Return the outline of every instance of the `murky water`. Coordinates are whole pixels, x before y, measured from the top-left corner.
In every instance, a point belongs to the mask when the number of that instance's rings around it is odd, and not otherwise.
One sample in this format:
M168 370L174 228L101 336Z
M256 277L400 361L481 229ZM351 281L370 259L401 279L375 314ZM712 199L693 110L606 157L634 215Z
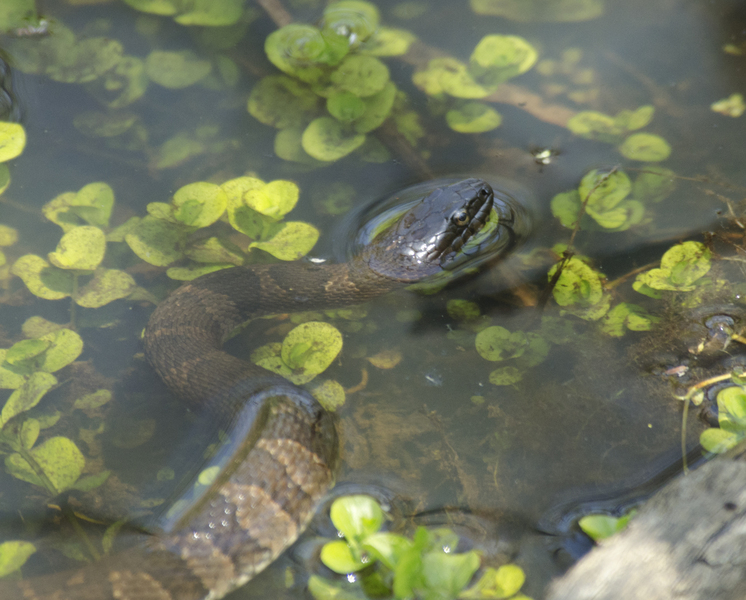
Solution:
M259 7L249 2L244 26L225 31L223 42L205 39L207 28L183 27L170 18L147 15L118 2L85 5L45 2L42 16L62 22L78 37L121 41L123 55L145 59L152 51L192 51L212 72L183 87L165 87L151 80L138 100L110 109L95 98L114 98L119 91L104 88L105 73L65 83L39 66L33 74L23 53L55 36L5 37L15 105L29 140L21 156L8 162L12 183L0 198L0 221L18 231L19 241L4 249L9 266L26 253L44 257L56 247L62 231L42 215L42 207L57 195L105 181L116 194L110 228L147 213L148 203L169 202L174 191L195 181L222 182L249 173L266 181L289 178L300 187L300 200L287 219L314 224L322 235L309 256L330 258L344 223L343 211L323 205L331 190L342 189L342 207L351 210L429 177L478 175L514 192L531 213L533 233L513 257L433 296L397 291L352 314L316 315L333 323L344 335L344 350L324 375L352 391L338 412L344 453L340 481L384 488L411 501L417 511L455 505L516 522L516 559L528 572L529 594L540 595L543 583L566 563L556 562L536 523L550 534L560 533L562 517L581 503L623 497L680 459L682 411L668 379L655 374L675 364L695 334L685 327L686 340L655 345L649 333L621 327L620 336L610 336L603 314L594 319L576 307L567 314L551 298L540 312L549 271L573 233L552 213L551 198L574 189L591 169L621 169L634 181L653 166L662 166L674 172L675 189L658 201L645 201L640 217L621 232L586 223L574 239L575 251L606 277L608 304L633 303L662 318L685 297L690 303L738 303L739 270L725 271L730 287L716 283L701 295L654 300L631 289L638 271L651 268L672 245L723 228L743 197L743 118L715 112L710 105L741 91L746 54L746 13L738 2L693 3L684 0L608 1L602 16L579 22L525 22L474 13L466 3L433 2L379 2L384 25L412 31L420 40L416 54L383 58L395 86L407 96L397 115L417 119L422 132L413 148L394 127L368 135L377 143L330 164L285 161L275 154L275 131L246 112L247 97L262 77L278 72L264 55L264 41L277 26ZM82 501L96 520L135 513L145 524L210 441L151 372L140 355L139 335L153 307L144 294L93 308L76 307L74 317L85 348L36 410L40 416L60 409L63 418L41 436L68 436L85 455L85 475L111 469L110 480ZM508 82L484 101L503 115L500 127L481 133L458 133L445 125L444 114L464 101L428 96L412 83L412 73L426 69L427 59L444 54L466 63L479 39L492 34L522 36L538 51L538 65ZM617 141L584 139L567 129L568 119L584 110L612 115L653 105L655 115L640 131L662 137L671 148L668 159L653 162L625 157L619 148L634 129L615 133ZM7 348L24 337L20 325L36 314L61 325L70 322L70 299L50 300L32 296L18 277L5 273L0 292L0 346ZM11 540L23 533L18 514L27 521L53 501L38 488L3 474L0 504ZM148 293L161 298L176 285L161 268L139 260L119 241L108 247L106 267L125 270ZM476 332L495 325L524 334L518 351L499 362L487 362L475 349ZM294 324L286 318L255 323L230 343L230 351L247 356L262 344L281 341ZM285 581L284 562L233 596L238 599ZM98 389L113 390L113 399L101 408L71 411L74 400ZM286 4L296 22L316 22L324 7L313 1ZM492 371L512 366L522 376L506 386L492 383ZM704 426L693 414L688 423L688 448L693 449ZM455 306L467 299L479 313L465 320ZM230 240L245 249L248 239L236 233ZM61 561L37 558L36 569ZM544 162L535 157L540 150L552 150Z

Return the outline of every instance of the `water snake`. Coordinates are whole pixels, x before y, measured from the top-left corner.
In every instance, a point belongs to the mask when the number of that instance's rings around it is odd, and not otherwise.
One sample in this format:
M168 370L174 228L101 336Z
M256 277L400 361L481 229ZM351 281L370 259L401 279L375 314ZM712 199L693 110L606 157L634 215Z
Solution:
M415 282L450 268L491 215L497 214L501 235L510 237L516 214L510 200L495 200L492 188L480 179L468 179L435 188L383 231L356 256L341 264L282 263L231 268L204 275L180 287L156 308L144 334L145 355L168 386L192 408L219 420L248 419L250 434L214 495L190 513L186 523L172 531L144 537L137 545L80 570L0 584L0 596L5 600L191 600L220 598L262 570L299 536L333 481L337 452L337 439L332 419L309 393L255 365L229 355L221 349L225 336L245 321L265 314L332 308L362 302L405 284ZM503 241L501 248L509 248L512 240Z

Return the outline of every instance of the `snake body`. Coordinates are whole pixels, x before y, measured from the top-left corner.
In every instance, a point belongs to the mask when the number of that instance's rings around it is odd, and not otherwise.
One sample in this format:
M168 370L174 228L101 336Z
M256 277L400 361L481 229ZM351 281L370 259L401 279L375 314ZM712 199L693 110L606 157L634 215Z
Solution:
M82 569L14 582L0 582L0 599L9 600L216 600L252 578L298 538L333 481L338 449L333 420L310 394L261 368L225 353L221 348L224 338L241 323L261 315L339 307L361 302L443 270L485 222L493 207L492 187L479 179L469 179L435 189L346 264L287 263L233 268L210 273L182 286L156 308L143 335L147 359L167 385L194 409L228 422L247 412L254 421L245 452L239 453L215 493L193 512L179 529L155 535L144 535L137 545Z

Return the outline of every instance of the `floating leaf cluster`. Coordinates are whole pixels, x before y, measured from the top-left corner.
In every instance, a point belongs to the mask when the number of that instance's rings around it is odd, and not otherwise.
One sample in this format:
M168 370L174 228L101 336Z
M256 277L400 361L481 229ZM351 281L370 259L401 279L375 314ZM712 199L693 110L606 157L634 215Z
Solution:
M641 107L634 111L623 110L613 117L596 111L584 111L577 114L568 121L567 126L570 131L581 137L616 144L621 154L629 159L647 162L657 162L665 160L670 156L671 150L670 146L666 140L657 135L648 133L636 133L625 137L629 132L643 128L650 123L654 115L655 110L653 106L647 105Z
M702 432L700 436L700 443L706 451L716 454L723 453L735 446L746 437L746 388L742 385L725 387L717 394L718 418L719 428L710 428Z
M477 551L455 552L460 538L448 528L430 530L419 526L411 539L398 534L380 531L386 518L379 504L367 495L338 497L332 505L330 515L333 523L345 540L328 541L322 548L320 557L325 566L341 575L356 574L349 580L357 583L351 584L312 576L309 581L309 590L316 600L358 596L357 585L371 597L420 598L448 600L459 598L466 599L511 598L515 600L531 600L519 592L525 580L524 572L517 565L507 564L497 568L487 568L476 582L467 588L480 567L480 555Z
M640 293L655 298L660 298L662 291L689 292L706 282L705 276L711 268L711 253L702 243L693 241L688 241L674 246L665 252L661 260L661 267L650 270L637 276L632 288Z
M449 57L432 59L426 69L416 72L413 76L413 82L428 95L439 97L449 97L467 100L474 100L484 98L495 92L500 84L531 69L538 57L537 51L524 39L518 36L488 35L481 39L472 53L468 65L454 58ZM446 115L446 121L451 128L462 133L477 133L494 129L500 125L501 117L495 110L485 104L473 101L467 102L456 102Z
M585 203L585 211L580 223L582 229L603 229L609 231L624 231L632 227L643 223L646 217L646 204L658 203L671 194L674 188L674 172L661 167L649 167L638 175L633 183L624 171L618 170L607 172L595 169L584 176L577 190L561 193L554 196L551 202L552 213L567 228L574 229L578 221L583 203Z
M604 0L471 0L470 4L473 11L478 14L499 16L521 22L547 21L552 22L569 22L590 20L601 16L604 11Z
M179 24L189 26L208 26L213 27L230 25L236 23L243 13L244 0L124 0L128 5L143 12L165 16L171 16Z
M248 101L248 111L258 120L279 130L275 139L275 153L283 159L302 162L332 162L344 157L362 146L368 133L378 128L391 113L398 90L390 79L388 67L377 57L401 54L406 52L415 37L407 32L381 27L378 9L373 4L357 0L342 0L327 6L320 27L303 24L290 24L269 35L264 46L268 59L284 74L265 77L254 87Z

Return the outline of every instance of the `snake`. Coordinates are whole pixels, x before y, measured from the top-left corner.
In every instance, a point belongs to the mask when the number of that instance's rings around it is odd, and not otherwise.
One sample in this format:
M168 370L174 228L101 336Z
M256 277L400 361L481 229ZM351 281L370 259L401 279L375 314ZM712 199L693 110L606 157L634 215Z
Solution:
M496 201L492 187L482 179L471 178L434 186L347 262L318 264L300 261L229 268L205 274L181 286L155 308L142 337L146 358L166 385L193 410L224 423L243 421L248 433L210 497L189 511L186 521L170 530L142 536L134 545L77 570L0 583L0 598L7 600L216 600L252 579L298 538L333 484L339 458L334 419L309 392L256 365L228 354L221 348L226 337L242 323L264 315L336 308L364 302L399 287L450 270L494 213L498 216L502 235L511 238L517 209L501 197ZM512 246L515 240L503 241L502 249Z

